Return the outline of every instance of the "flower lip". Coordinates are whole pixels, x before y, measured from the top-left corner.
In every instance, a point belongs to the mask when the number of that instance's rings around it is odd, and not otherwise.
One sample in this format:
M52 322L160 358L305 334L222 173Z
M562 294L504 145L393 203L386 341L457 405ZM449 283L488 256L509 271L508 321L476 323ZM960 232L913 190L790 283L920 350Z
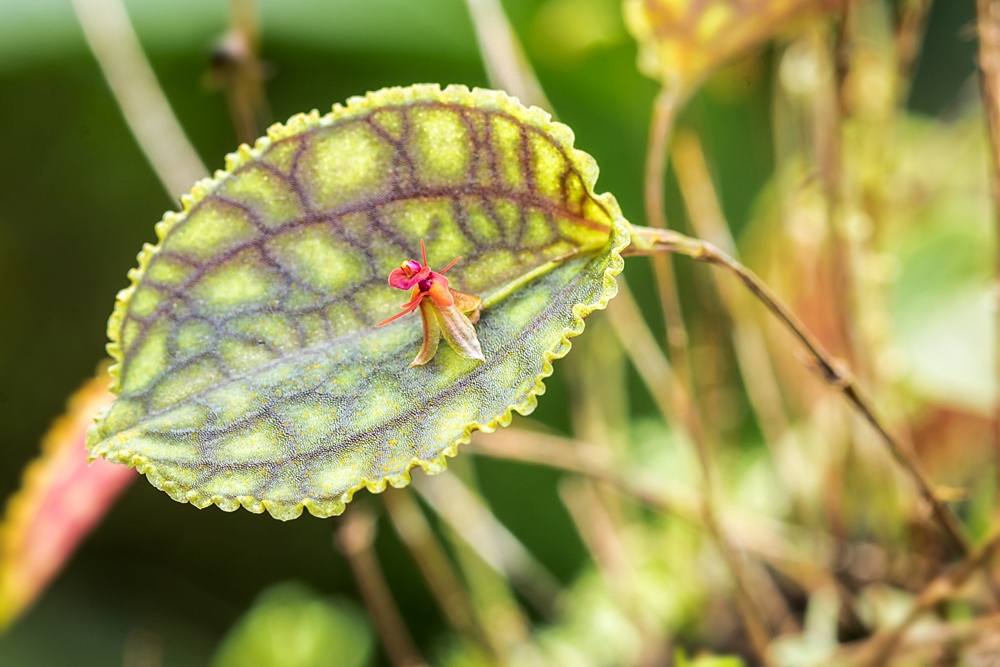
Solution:
M421 265L420 263L413 260L407 260L401 267L392 271L389 276L388 283L393 287L403 290L409 290L417 283L428 278L432 272L430 267ZM414 271L414 264L417 268Z

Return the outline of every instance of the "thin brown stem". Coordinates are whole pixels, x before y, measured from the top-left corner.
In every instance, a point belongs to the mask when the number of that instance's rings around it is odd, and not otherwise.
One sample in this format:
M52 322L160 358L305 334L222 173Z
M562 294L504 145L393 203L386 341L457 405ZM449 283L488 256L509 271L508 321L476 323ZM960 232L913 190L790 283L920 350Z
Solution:
M643 479L642 474L627 474L617 470L608 450L599 446L548 434L518 429L511 427L485 437L474 436L470 450L475 454L546 466L610 483L623 494L658 510L678 516L693 524L700 523L699 509L703 503L699 495L689 492L676 492L664 490L661 485Z
M632 294L624 280L619 279L619 294L608 306L609 319L627 354L635 361L634 365L644 383L665 420L689 442L693 442L695 436L691 431L692 420L689 416L690 408L688 398L677 379L672 366L663 353L645 322Z
M905 105L907 96L921 49L921 45L926 29L928 16L932 5L932 0L906 0L900 10L899 19L894 41L895 45L897 81L897 102L901 105Z
M260 21L255 0L230 0L231 28L217 46L212 55L212 73L215 84L224 89L227 103L239 141L250 144L262 134L269 119L269 108L264 87L265 69L259 58L260 42Z
M208 172L177 119L138 40L122 0L73 0L73 5L85 37L120 108L126 122L157 176L170 196L175 198L189 190L194 182L207 176Z
M649 226L660 229L670 228L665 212L664 191L669 142L681 101L676 87L662 90L655 99L649 135L644 178L644 200L646 216ZM664 317L671 362L685 385L689 386L688 353L688 336L684 321L673 267L669 254L651 258Z
M377 632L390 659L396 667L424 667L426 663L421 656L397 606L374 551L373 544L376 528L374 515L366 507L356 507L342 518L336 537L337 544L348 560L363 599L369 611Z
M700 509L704 523L718 545L729 568L735 585L737 606L751 643L759 659L765 664L770 664L769 653L770 640L763 612L751 593L743 555L734 548L721 528L715 498L715 473L712 453L696 406L691 399L689 385L685 386L679 381L649 330L625 282L620 279L618 297L608 305L613 326L627 352L666 420L676 427L682 425L694 445L702 474L704 489L704 499Z
M963 557L969 553L970 547L959 521L946 504L937 498L926 475L922 470L914 454L899 440L892 435L876 415L869 401L849 371L825 349L801 321L758 276L713 244L668 230L660 230L632 226L633 243L628 252L633 255L661 252L680 253L698 261L706 262L723 268L734 274L800 342L805 348L823 379L832 386L840 390L859 413L876 431L896 460L912 479L921 495L932 509L933 516L954 549Z
M789 422L763 333L748 308L748 297L733 283L722 280L716 274L714 283L732 321L732 342L751 406L755 412L765 440L774 454L776 442L789 434ZM673 157L680 189L692 225L699 236L708 239L736 258L736 245L723 214L698 137L692 132L679 133L674 143Z
M620 600L634 620L641 623L641 617L635 613L632 583L632 570L627 548L623 542L616 526L592 481L585 478L571 476L562 480L559 486L559 495L595 565L615 598Z
M494 570L507 578L544 616L551 616L562 589L558 581L505 526L500 523L484 503L453 474L433 477L418 477L413 485L438 516Z
M468 641L492 650L481 628L477 625L475 612L466 590L454 569L444 549L435 536L424 514L408 489L390 489L381 496L390 519L403 544L407 547L444 616L456 631Z
M992 148L990 161L992 169L991 189L993 194L996 220L1000 222L1000 0L977 0L977 27L979 39L979 64L983 104ZM996 467L1000 472L1000 241L998 239L994 293L998 305L994 309L994 370L997 398L994 410L993 439ZM1000 237L1000 223L996 227L998 237Z
M867 640L862 646L855 648L855 663L877 666L886 664L891 658L905 634L915 622L942 602L954 596L975 571L988 564L1000 546L1000 531L994 530L988 538L965 557L961 562L957 563L927 584L918 596L913 607L904 619L894 629L876 635Z

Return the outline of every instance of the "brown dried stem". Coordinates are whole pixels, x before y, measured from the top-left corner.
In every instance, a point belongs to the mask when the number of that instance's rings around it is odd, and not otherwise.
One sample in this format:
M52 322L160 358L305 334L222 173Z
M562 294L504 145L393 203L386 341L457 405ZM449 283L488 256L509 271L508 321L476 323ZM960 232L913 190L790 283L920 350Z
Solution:
M478 625L472 603L465 588L455 571L444 549L437 539L424 514L408 489L390 489L381 496L397 534L412 556L444 616L456 631L468 641L492 650L485 634Z
M375 516L364 506L354 508L341 519L342 524L336 534L337 544L348 560L363 599L369 611L377 632L390 659L396 667L422 667L426 666L395 602L373 548L376 527Z
M701 510L704 500L701 495L690 489L672 489L664 487L661 480L645 477L639 472L618 470L605 448L589 443L550 434L511 427L487 436L474 436L469 449L473 454L545 466L610 483L622 494L659 511L673 515L693 525L703 525ZM752 522L753 528L744 532L751 538L761 537L761 545L771 539L772 545L780 541L774 530L760 522L755 523L742 513L739 518L732 518L732 524ZM773 548L770 553L787 555L787 545ZM727 526L731 522L728 518L723 521Z
M664 206L664 182L666 173L669 142L681 101L677 86L660 91L655 101L649 135L644 178L644 201L647 224L660 230L669 228ZM651 259L665 323L670 359L684 386L690 386L690 376L688 358L688 336L683 317L673 266L669 255L655 255Z
M896 65L898 92L897 99L900 104L905 104L906 98L921 50L921 46L926 29L928 16L932 5L932 0L906 0L900 10L898 25L895 36Z
M904 635L915 622L942 602L954 596L976 570L988 564L1000 545L1000 530L994 530L988 538L961 561L927 584L918 596L913 607L901 623L889 631L875 635L859 646L851 648L856 663L867 665L882 665L887 663L901 642Z
M141 47L122 0L73 0L73 5L85 36L127 124L157 176L172 198L189 190L194 182L207 176L208 172L177 119Z
M265 69L259 58L260 42L260 21L255 0L230 0L231 27L212 54L212 72L214 83L224 89L233 124L239 141L250 144L263 133L269 119L269 107L264 87Z
M419 477L414 480L414 487L444 522L495 571L511 582L540 613L550 616L562 591L558 581L509 530L500 523L486 505L453 474L433 477Z
M610 483L620 492L638 501L667 513L673 514L693 524L701 524L699 512L702 502L701 497L693 493L673 493L646 482L638 475L626 474L616 469L609 451L603 447L554 435L509 427L488 436L474 435L470 450L475 454L546 466Z
M789 421L783 402L777 379L761 329L748 309L748 298L734 283L722 280L716 273L714 282L732 322L732 336L733 346L751 406L756 414L765 440L772 449L779 440L789 434ZM681 132L674 143L673 157L680 189L692 226L700 237L708 239L736 258L736 245L724 216L697 136L691 132Z
M1000 222L1000 0L977 0L977 28L979 40L979 63L982 99L991 143L992 191L997 222ZM998 470L1000 470L1000 306L994 313L995 372L998 396L994 411L994 450ZM994 297L1000 303L1000 240L997 244L995 291ZM1000 235L1000 223L996 232Z
M848 370L829 353L797 317L758 276L713 244L668 230L661 230L632 226L633 242L626 254L637 255L664 252L677 253L724 268L734 274L800 342L805 348L823 379L833 387L839 389L853 406L876 431L897 461L913 480L920 494L930 506L935 519L954 550L964 557L970 552L970 546L958 520L946 504L936 497L930 483L913 453L888 431L876 415L868 399Z
M717 543L730 570L735 585L737 606L755 652L763 664L770 664L769 655L770 639L762 610L750 592L749 581L743 557L731 544L721 528L715 498L715 474L712 453L696 406L691 399L688 388L680 383L645 322L625 282L620 279L618 297L609 304L609 312L613 326L623 345L666 420L673 425L685 429L689 440L694 443L703 478L704 498L700 510L705 525ZM667 230L656 230L665 233L672 233Z

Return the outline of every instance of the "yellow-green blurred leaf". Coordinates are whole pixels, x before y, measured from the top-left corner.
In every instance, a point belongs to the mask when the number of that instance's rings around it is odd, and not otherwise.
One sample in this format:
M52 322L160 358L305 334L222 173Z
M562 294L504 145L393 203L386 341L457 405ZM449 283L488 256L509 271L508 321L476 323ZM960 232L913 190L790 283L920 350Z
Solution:
M102 415L89 437L90 454L133 465L176 500L233 511L241 506L286 520L300 516L303 506L318 517L340 514L356 489L406 485L413 465L438 473L474 429L489 431L509 423L513 411L531 413L555 359L565 355L589 313L604 306L614 293L630 231L613 196L593 194L598 168L591 157L573 148L573 133L537 108L527 109L503 93L459 87L415 86L383 90L335 107L330 115L299 115L228 157L227 171L196 185L182 213L168 213L157 227L160 245L145 247L108 325L117 399ZM423 238L431 267L464 257L447 275L455 289L482 297L483 310L476 328L486 362L462 358L445 345L427 365L408 368L422 341L420 317L413 315L376 329L375 324L396 313L406 294L387 285L387 276L405 260L419 258Z
M618 0L547 0L538 10L532 20L529 37L533 52L549 63L566 66L584 57L592 51L612 46L627 38L624 29Z
M346 600L319 597L301 585L287 583L273 586L260 596L253 607L228 633L212 662L213 667L361 667L368 664L373 644L371 630L363 614Z
M731 58L775 36L796 19L838 6L842 0L623 0L626 25L639 44L638 67L644 74L661 82L665 87L678 89L689 95L708 74Z
M715 655L710 653L701 653L689 658L683 650L679 649L674 654L674 662L677 667L744 667L744 662L740 657L736 656Z

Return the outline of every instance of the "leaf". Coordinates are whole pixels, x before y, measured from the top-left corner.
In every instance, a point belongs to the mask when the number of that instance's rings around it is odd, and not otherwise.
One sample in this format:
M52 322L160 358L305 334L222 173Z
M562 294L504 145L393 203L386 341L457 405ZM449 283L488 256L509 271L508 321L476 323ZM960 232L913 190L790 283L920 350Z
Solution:
M67 413L56 420L43 439L41 456L31 463L25 471L21 489L9 499L3 522L0 526L0 628L8 625L34 601L68 560L79 543L103 517L118 496L136 477L135 472L123 466L97 461L88 466L84 444L85 433L100 408L110 403L113 397L107 390L109 379L103 371L98 377L90 380L70 398Z
M842 4L842 0L716 0L707 2L696 0L623 0L626 25L639 44L638 67L642 73L661 82L665 88L680 88L687 95L713 70L731 58L773 37L792 21L818 11L829 10Z
M298 584L286 583L272 586L259 597L252 608L228 633L212 663L213 667L361 667L368 664L373 646L372 631L363 614L346 600L325 599Z
M227 157L227 171L196 185L180 213L168 213L157 227L160 244L143 248L129 288L120 293L109 326L117 400L100 417L87 438L91 454L135 466L175 500L232 511L241 506L285 520L300 516L303 506L316 516L339 515L356 490L406 486L413 465L435 474L475 430L491 431L510 422L512 411L530 414L556 359L566 355L586 316L612 298L630 230L612 196L592 193L598 170L592 158L572 147L572 131L500 92L423 85L388 89L350 100L322 118L316 111L271 128L266 138ZM426 240L429 264L440 267L461 254L463 260L447 273L453 287L484 299L476 329L486 363L461 358L446 344L427 365L407 368L423 341L418 315L376 329L374 325L399 311L402 293L387 284L387 276L405 260L420 257L419 240Z

